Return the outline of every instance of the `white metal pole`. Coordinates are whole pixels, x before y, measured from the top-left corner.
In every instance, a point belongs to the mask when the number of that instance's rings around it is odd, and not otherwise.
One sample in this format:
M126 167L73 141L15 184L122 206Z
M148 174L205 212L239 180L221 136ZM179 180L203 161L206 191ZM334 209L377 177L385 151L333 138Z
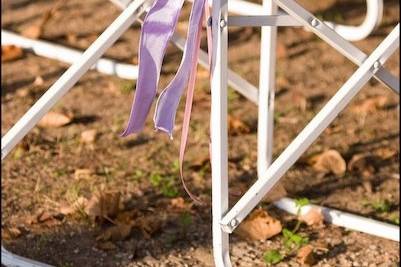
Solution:
M258 178L263 177L271 162L272 157L273 143L274 111L275 79L276 51L277 26L261 27L260 67L259 79L258 112L257 148L257 170ZM278 9L275 3L271 0L263 0L263 7L266 11L266 15L276 15Z
M213 44L212 59L211 103L211 150L212 184L212 220L213 252L216 267L231 267L229 252L229 235L221 230L220 223L221 219L227 211L228 207L228 170L227 109L227 52L228 46L227 7L227 0L213 0L212 5L212 40Z
M221 222L223 230L231 234L233 230L249 213L261 200L265 195L279 180L282 176L302 154L306 150L337 116L360 90L387 59L399 46L399 23L379 46L373 52L322 109L280 155L267 170L265 178L258 179L244 195L224 217Z
M400 238L400 228L397 226L371 219L338 210L311 204L312 205L307 205L301 208L301 214L305 214L311 210L309 209L315 208L320 209L325 221L329 223L349 229L369 234L388 239L399 242ZM294 215L298 213L298 208L296 205L295 201L289 198L283 198L273 203L275 206L290 213Z
M9 267L53 267L50 265L46 264L29 259L16 255L12 253L7 250L2 246L1 249L1 264L6 266Z
M36 40L28 38L22 36L5 30L1 30L1 44L6 45L11 44L26 49L32 50L37 55L71 64L78 61L82 55L81 51L56 44L40 40ZM101 58L90 68L95 69L101 73L109 75L115 75L124 79L137 79L138 75L138 66L130 64L120 63L110 59Z
M323 40L357 65L361 65L366 59L367 55L352 44L344 39L327 25L319 20L293 0L274 0L277 4L277 5L304 25L305 27L313 32ZM399 79L390 73L381 65L379 69L373 76L399 95Z
M137 18L145 8L145 0L139 0L130 4L117 18L98 38L82 55L82 57L72 65L24 115L2 138L1 143L1 157L3 160L13 148L37 123L80 78L128 28Z

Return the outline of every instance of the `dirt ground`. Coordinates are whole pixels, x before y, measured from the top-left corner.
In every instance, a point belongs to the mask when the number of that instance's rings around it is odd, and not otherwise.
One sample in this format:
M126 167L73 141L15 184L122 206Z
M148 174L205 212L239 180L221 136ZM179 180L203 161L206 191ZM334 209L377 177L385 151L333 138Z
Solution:
M64 127L34 128L23 141L2 163L2 242L10 251L57 266L213 266L211 251L211 176L208 158L210 89L206 70L199 68L185 167L186 180L191 189L209 204L202 206L193 205L180 184L177 164L183 104L181 100L173 141L161 133L154 132L150 115L143 133L124 138L119 136L128 118L135 86L134 82L91 71L84 75L74 87L52 110L74 118ZM351 103L285 175L281 183L292 198L306 197L312 202L399 225L399 97L373 78ZM275 105L274 156L278 155L356 69L355 65L312 34L300 28L280 28L278 36L277 89ZM327 248L317 256L316 266L399 266L399 243L330 225L319 227L302 225L300 231L310 237L310 245ZM27 52L23 58L2 64L1 85L2 136L66 69L68 65ZM42 39L80 49L87 48L120 12L108 0L66 1L45 26ZM257 107L230 89L229 94L229 116L242 126L230 128L229 174L231 189L242 192L255 181ZM70 204L82 197L89 198L100 190L120 192L124 215L135 221L142 221L142 227L135 228L127 237L99 244L99 235L109 229L111 223L95 221L80 213L65 215L57 212L61 206ZM258 85L259 66L260 32L259 28L231 28L229 36L229 66L253 84ZM302 4L320 17L350 24L358 24L364 19L365 9L364 1L345 0L333 1L302 0ZM278 235L267 241L244 241L236 235L231 235L231 258L234 266L265 266L263 255L267 249L282 249L282 237ZM54 1L40 0L2 10L2 28L19 33L40 20L43 12L51 7ZM370 37L355 43L363 52L370 53L399 21L399 1L385 1L383 21ZM347 162L347 171L343 177L319 172L307 163L310 156L329 149L337 150ZM106 57L137 64L139 24L135 24L107 52ZM181 57L179 50L171 46L166 57L161 79L161 86L165 85L175 73ZM260 205L286 226L294 225L295 217L278 210L265 202ZM384 65L397 77L399 72L399 50ZM81 133L93 129L98 132L95 142L82 142ZM295 257L289 256L276 266L299 266ZM184 32L190 7L186 6L178 30ZM181 197L185 199L184 204L172 206ZM231 197L231 206L237 197ZM364 159L355 163L357 157Z

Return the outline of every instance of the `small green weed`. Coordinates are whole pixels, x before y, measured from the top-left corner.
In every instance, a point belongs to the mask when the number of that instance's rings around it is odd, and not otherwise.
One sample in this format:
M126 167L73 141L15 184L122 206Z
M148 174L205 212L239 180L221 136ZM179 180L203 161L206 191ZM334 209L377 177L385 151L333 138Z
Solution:
M282 256L278 250L269 250L265 252L263 256L263 259L267 266L272 266L270 265L276 264L282 261L284 257L283 254Z

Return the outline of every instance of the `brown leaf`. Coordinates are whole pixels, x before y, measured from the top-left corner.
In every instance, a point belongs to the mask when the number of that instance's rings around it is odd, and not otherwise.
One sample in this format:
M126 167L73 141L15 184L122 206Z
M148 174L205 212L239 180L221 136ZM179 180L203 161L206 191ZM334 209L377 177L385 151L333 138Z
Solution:
M97 134L97 130L93 129L89 130L86 130L81 133L81 141L82 143L86 143L88 144L92 143L96 140Z
M281 59L286 58L288 54L286 45L285 44L281 42L277 42L276 53L278 59Z
M261 209L257 209L249 215L247 219L241 223L235 232L237 234L241 237L245 239L255 240L259 240L264 241L280 233L282 229L282 225L281 225L280 221L270 216L265 210Z
M72 214L80 210L83 210L85 207L88 201L87 199L83 197L79 197L75 202L70 205L60 205L59 212L64 215L67 215Z
M116 216L120 208L120 193L116 192L101 192L94 195L88 202L85 208L87 215L95 219L100 217L101 219Z
M24 52L23 51L21 48L14 45L2 45L2 50L1 61L3 62L7 62L19 59L23 57L24 56Z
M292 93L291 98L292 103L299 109L302 111L304 111L307 109L308 101L305 95L302 91L298 90L294 90Z
M237 118L230 115L228 117L228 125L230 134L234 135L245 134L250 132L250 128L242 121L238 118Z
M387 147L383 147L376 149L374 152L374 154L380 157L381 159L386 160L393 157L393 156L397 155L398 152L395 150L391 148Z
M306 213L299 216L299 220L306 223L306 224L310 226L313 225L323 225L324 217L322 213L321 209L313 207Z
M117 246L113 243L109 241L105 242L98 242L96 245L97 248L105 251L108 251L117 249Z
M313 265L315 262L316 261L313 254L313 247L310 245L305 245L298 250L297 255L297 260L300 264L305 265Z
M263 200L265 202L270 203L274 202L287 195L287 192L285 188L282 184L283 183L278 183L267 193Z
M185 200L181 197L176 197L178 198L174 198L170 200L170 204L172 208L181 210L186 208Z
M321 172L325 174L330 173L332 173L338 176L342 176L345 174L346 168L346 163L339 152L335 150L328 150L326 151L313 157L308 161L316 171Z
M348 164L348 170L351 172L359 174L363 176L364 177L368 177L372 176L375 172L375 166L374 164L377 159L374 157L370 155L366 154L355 154L351 159Z
M35 39L39 39L41 37L43 29L41 25L32 25L22 30L21 35L26 37L28 38Z
M135 224L135 226L139 228L142 232L144 234L145 238L150 238L152 234L156 232L161 229L162 225L163 216L159 216L162 214L157 214L153 215L150 215L141 217L136 219Z
M2 238L8 240L18 238L23 233L16 227L6 227L5 226L4 231L2 227Z
M45 211L42 212L37 215L37 221L39 222L43 222L49 220L53 218L53 215Z
M49 112L39 121L38 126L46 128L52 128L61 127L66 125L70 123L72 120L73 119L68 116L60 113L54 112Z
M36 76L34 81L33 84L33 85L38 86L42 86L44 83L44 81L42 77L40 76Z
M360 115L366 115L374 112L384 107L387 103L387 98L386 96L378 95L380 96L371 97L361 101L353 106L351 109L352 112L357 114Z
M132 227L132 225L128 224L118 224L106 229L107 230L96 238L97 241L120 241L124 240L130 235Z
M74 179L78 180L85 179L90 179L91 175L93 174L92 170L88 169L76 169L74 173Z

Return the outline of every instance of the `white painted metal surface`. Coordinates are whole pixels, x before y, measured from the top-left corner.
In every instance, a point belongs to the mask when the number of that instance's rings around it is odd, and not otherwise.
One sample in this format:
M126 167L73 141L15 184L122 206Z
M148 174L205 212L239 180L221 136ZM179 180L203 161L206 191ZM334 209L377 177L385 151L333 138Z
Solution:
M395 241L400 242L400 229L398 226L382 222L364 217L333 209L312 204L302 207L300 214L306 214L310 209L315 208L320 209L323 215L326 222L352 230L361 232ZM282 198L274 203L275 206L283 210L295 215L298 211L295 201L289 198Z
M266 172L266 174L262 179L258 179L244 195L224 217L221 222L222 227L227 233L231 233L235 228L250 212L279 180L282 176L295 162L301 155L316 139L321 133L330 124L374 74L394 51L399 47L399 23L386 38L361 65L357 70L321 110L271 165ZM232 221L237 222L233 227Z
M32 50L37 55L71 64L75 63L83 56L81 51L41 40L36 40L28 38L22 36L5 30L1 30L1 45L14 45L26 49ZM120 63L110 59L101 58L90 68L95 69L101 73L109 75L115 75L121 78L128 79L137 79L138 75L138 68L136 65Z
M228 34L227 19L228 15L227 0L213 0L212 7L212 39L213 45L212 60L211 101L211 131L211 156L212 178L212 219L213 253L216 267L231 267L229 252L229 235L223 231L220 226L220 222L222 218L227 211L228 207L228 167L227 112L227 64Z
M303 8L293 0L274 0L277 4L280 7L287 12L305 26L305 27L313 32L323 40L330 45L357 65L361 65L366 59L368 56L352 44L344 39L324 23L320 21L309 12ZM397 93L399 93L399 79L387 71L380 65L380 69L376 72L375 77L385 85L393 90Z
M399 80L385 70L382 66L399 44L399 24L369 57L335 33L324 23L319 21L292 0L274 0L286 13L280 12L271 0L263 0L263 6L239 0L231 0L227 7L227 0L213 0L212 19L213 42L211 123L212 201L213 219L212 223L214 255L216 266L230 266L228 235L258 203L280 178L347 104L366 82L374 75L396 92L399 92ZM276 26L295 26L302 25L311 30L347 57L360 66L344 85L278 158L270 167L273 134L273 116ZM258 141L258 173L259 179L229 212L228 210L227 117L227 83L254 102L259 102ZM129 0L110 0L121 7L126 7L125 11L116 20L64 74L49 90L17 123L2 139L2 159L42 117L75 83L101 56L104 52L147 7L141 4L145 2L149 5L150 1L144 0L136 1L127 7ZM250 25L274 25L274 27L263 27L261 43L261 75L259 83L260 88L258 93L255 87L227 68L227 28L228 24L237 26ZM325 210L326 220L335 224L356 230L389 238L395 233L395 228L379 222L349 214L341 214L336 211ZM371 25L381 20L381 0L367 0L368 10L366 29L360 37L373 29ZM2 247L2 255L13 266L47 266L40 263L33 265L31 260L16 264L24 258L11 254ZM276 205L291 212L295 211L291 200L285 198L275 203ZM343 35L355 33L361 29L330 25ZM260 16L232 17L229 21L227 15L228 9L234 13ZM181 50L185 40L174 34L173 41ZM203 65L208 66L207 53L201 52L199 61ZM372 230L368 231L364 225L361 229L360 224L367 224ZM373 2L377 4L375 14L373 14L374 7Z
M277 27L262 27L261 32L260 65L259 81L258 116L257 144L257 172L258 178L263 177L270 164L272 159L273 139L274 115L275 78L276 54ZM267 14L273 16L277 14L278 8L274 2L270 0L263 0L263 6Z
M53 266L49 265L36 261L19 256L12 253L7 250L2 246L1 249L1 261L2 265L4 265L8 267L51 267Z

